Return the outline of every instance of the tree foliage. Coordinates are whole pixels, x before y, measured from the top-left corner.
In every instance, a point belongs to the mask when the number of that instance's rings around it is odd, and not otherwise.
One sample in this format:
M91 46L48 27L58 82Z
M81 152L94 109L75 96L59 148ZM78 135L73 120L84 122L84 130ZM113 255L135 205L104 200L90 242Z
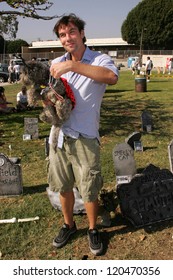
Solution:
M121 30L122 38L130 44L134 44L140 46L141 42L141 35L142 37L142 42L143 48L148 49L173 49L173 0L142 0L136 7L130 11L122 25Z
M4 49L4 39L0 34L0 54L3 53Z
M10 41L6 41L6 53L12 54L13 53L20 53L22 52L21 48L24 46L28 46L28 43L25 41L21 39L17 39L19 40Z
M57 15L51 16L43 16L39 14L43 11L47 11L53 4L54 3L47 1L49 0L18 0L14 1L10 0L0 0L0 4L5 3L9 6L9 10L4 11L1 8L0 13L0 35L8 34L8 36L12 38L16 38L16 34L18 30L18 19L17 21L18 16L19 16L36 19L49 20L59 17Z

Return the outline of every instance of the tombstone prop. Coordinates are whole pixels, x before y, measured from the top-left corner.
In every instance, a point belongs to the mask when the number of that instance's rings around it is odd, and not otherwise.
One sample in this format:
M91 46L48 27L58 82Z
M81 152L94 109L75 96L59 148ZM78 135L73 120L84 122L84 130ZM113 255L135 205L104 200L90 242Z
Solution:
M134 142L139 142L141 138L141 133L139 132L134 132L128 136L125 140L125 142L131 146L132 148L133 150L134 148Z
M173 174L173 139L168 146L168 154L170 166L170 170Z
M116 176L117 184L122 183L128 183L136 173L136 165L134 157L134 152L132 148L126 143L120 143L115 146L113 150L113 159L115 171Z
M122 184L117 186L117 194L120 204L121 211L125 218L127 218L136 228L141 227L173 218L173 174L169 170L165 169L160 169L154 165L150 165L140 174L135 175L130 182L126 184Z
M0 157L0 196L17 195L18 195L22 194L23 190L22 179L22 173L20 164L17 164L15 163L3 154L1 152Z
M38 130L38 118L24 118L24 131L23 140L38 139L39 135Z
M141 141L135 141L134 144L134 150L137 151L143 151L143 146Z
M75 200L74 208L73 209L73 213L76 214L82 214L86 213L85 206L84 208L84 203L76 187L73 188L73 189ZM55 192L49 189L51 188L47 187L46 189L48 196L49 199L52 206L56 209L60 211L62 211L62 207L60 202L59 193L60 192Z
M148 133L152 131L153 129L153 122L152 118L151 113L150 113L147 111L143 111L142 116L141 114L142 126L142 130L148 132Z

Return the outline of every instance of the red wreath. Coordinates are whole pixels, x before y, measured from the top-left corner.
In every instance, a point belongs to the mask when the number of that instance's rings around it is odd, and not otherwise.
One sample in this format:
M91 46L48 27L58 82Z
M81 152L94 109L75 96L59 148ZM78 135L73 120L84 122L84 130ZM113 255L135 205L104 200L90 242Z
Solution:
M61 77L60 79L61 79L65 87L67 96L71 101L72 103L72 109L73 109L76 103L74 94L66 79Z

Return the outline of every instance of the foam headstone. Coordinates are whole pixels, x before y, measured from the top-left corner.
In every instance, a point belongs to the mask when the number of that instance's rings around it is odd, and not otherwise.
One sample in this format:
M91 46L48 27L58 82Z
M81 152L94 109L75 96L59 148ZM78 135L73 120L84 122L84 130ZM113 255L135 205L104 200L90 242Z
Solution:
M22 179L22 173L20 164L16 164L3 154L1 152L0 157L0 196L13 195L18 195L22 194L23 190Z
M23 139L26 140L34 139L38 139L39 135L38 130L38 118L24 118L24 132Z
M134 152L132 148L128 144L124 142L116 145L113 150L113 159L115 172L116 176L117 184L129 182L136 173L136 163L134 157Z
M130 182L126 184L122 184L117 186L117 193L120 204L121 211L124 216L136 227L140 227L148 225L173 218L173 174L169 170L165 169L160 169L152 165L150 165L140 174L135 175Z
M142 126L143 131L150 132L153 130L153 122L152 118L151 113L150 113L147 111L143 111L142 116L141 114Z
M134 132L128 136L125 140L125 142L131 146L133 150L135 148L134 145L135 142L139 142L141 138L141 133L139 132Z

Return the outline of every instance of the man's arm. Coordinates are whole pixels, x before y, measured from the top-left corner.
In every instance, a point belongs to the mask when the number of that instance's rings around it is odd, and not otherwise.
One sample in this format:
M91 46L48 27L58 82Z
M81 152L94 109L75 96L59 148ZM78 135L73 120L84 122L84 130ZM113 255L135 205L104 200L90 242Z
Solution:
M108 84L112 85L117 83L118 79L118 77L114 72L107 68L102 66L96 66L82 63L70 60L66 61L53 64L50 69L50 71L51 75L55 78L59 78L62 75L70 71L74 72L87 77L96 81L97 82Z

